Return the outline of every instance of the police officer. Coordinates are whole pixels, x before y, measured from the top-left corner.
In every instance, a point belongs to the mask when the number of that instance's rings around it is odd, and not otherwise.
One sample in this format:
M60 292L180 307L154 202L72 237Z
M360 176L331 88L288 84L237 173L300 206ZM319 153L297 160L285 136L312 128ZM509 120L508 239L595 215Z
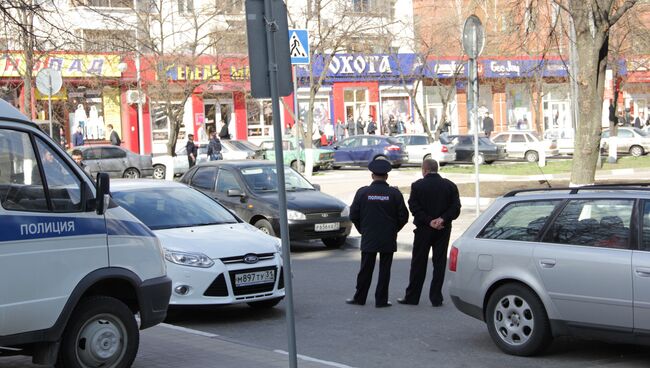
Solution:
M353 298L345 301L349 304L364 305L366 300L371 282L377 254L380 254L378 281L375 293L375 306L379 308L392 306L388 299L388 292L393 254L396 250L396 244L397 234L408 221L408 212L401 192L396 188L390 187L386 181L391 167L390 162L384 159L376 159L370 163L368 167L372 174L373 181L370 186L366 186L359 189L356 194L350 209L350 218L361 235L361 264L357 279L356 292Z
M428 251L432 248L433 277L430 288L429 299L434 307L442 306L443 301L442 288L447 258L447 250L451 232L451 222L459 216L461 205L457 186L449 180L442 178L438 173L438 162L433 159L425 159L422 165L422 172L423 178L413 183L408 203L416 225L412 255L409 282L404 298L397 298L398 303L416 305L418 304L427 270Z

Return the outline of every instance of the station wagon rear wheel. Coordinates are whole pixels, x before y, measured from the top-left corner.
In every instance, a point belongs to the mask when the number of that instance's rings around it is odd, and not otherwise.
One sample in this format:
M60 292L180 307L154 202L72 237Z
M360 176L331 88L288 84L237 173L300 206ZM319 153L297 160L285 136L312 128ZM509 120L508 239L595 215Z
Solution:
M499 288L491 295L487 304L486 319L488 330L495 344L503 351L508 354L522 356L534 355L545 349L552 339L548 318L543 305L537 296L524 286L516 284L508 284Z
M525 154L525 158L527 162L537 162L539 159L539 155L536 151L530 150L532 151L527 151Z
M160 180L165 179L166 173L166 167L163 165L155 165L154 168L153 174L153 178L156 179Z
M630 148L630 151L629 151L632 156L637 157L641 156L644 154L644 150L642 147L638 146L635 145Z
M125 170L123 174L123 178L134 179L140 178L140 173L137 169L133 168L129 168Z

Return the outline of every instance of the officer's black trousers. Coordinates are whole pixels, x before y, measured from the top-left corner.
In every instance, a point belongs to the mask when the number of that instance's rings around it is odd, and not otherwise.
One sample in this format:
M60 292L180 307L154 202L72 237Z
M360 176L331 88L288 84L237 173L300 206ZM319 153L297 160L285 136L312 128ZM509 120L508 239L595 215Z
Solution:
M416 229L414 239L409 280L409 284L406 290L405 297L407 302L415 304L419 302L420 296L426 276L429 251L433 247L432 255L433 275L429 293L429 298L432 304L438 304L442 302L443 298L441 290L443 285L447 258L447 250L451 232L451 228L449 227L441 231L436 231L432 229Z
M362 252L361 257L361 264L357 279L356 292L354 296L355 300L361 303L365 303L371 283L376 260L377 252ZM393 252L387 253L380 253L379 270L377 285L375 295L375 301L376 305L381 304L385 304L388 300L388 293Z

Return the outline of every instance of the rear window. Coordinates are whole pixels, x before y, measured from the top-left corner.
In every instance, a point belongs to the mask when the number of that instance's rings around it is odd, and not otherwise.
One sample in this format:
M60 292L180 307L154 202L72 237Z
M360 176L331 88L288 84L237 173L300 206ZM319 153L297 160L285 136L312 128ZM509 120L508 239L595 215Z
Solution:
M542 229L545 224L557 205L562 202L559 200L551 201L526 201L511 203L504 207L487 225L479 234L477 238L525 241L531 241L536 240Z

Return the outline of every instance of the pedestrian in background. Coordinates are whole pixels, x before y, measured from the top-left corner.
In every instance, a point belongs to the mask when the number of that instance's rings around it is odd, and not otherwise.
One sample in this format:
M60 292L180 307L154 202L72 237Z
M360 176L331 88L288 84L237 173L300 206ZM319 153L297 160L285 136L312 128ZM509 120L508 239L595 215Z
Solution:
M209 161L222 160L223 158L221 151L222 149L222 145L219 139L214 131L210 131L210 139L208 145L207 154Z
M355 130L356 128L355 135L363 135L365 130L365 128L366 126L361 117L360 116L357 120Z
M83 146L84 144L84 140L83 136L82 127L78 125L77 125L75 133L72 136L72 143L73 147Z
M346 127L348 136L352 136L355 135L355 131L356 125L355 123L352 115L349 115L348 118Z
M194 166L196 163L197 156L198 150L193 140L194 137L193 134L188 134L188 139L186 143L186 152L188 159L188 163L190 168Z
M337 119L337 122L335 128L335 133L337 142L338 142L342 141L345 137L345 131L346 129L344 125L340 119Z
M121 140L117 132L115 130L114 132L113 126L112 124L108 124L107 126L109 133L109 138L111 145L118 146L122 145L121 144Z
M219 134L219 138L221 139L225 139L227 140L231 138L229 131L228 124L222 119L220 120L221 126L221 128Z
M461 207L458 189L454 183L441 177L438 173L438 162L433 159L424 159L422 166L422 173L423 177L412 184L410 196L408 202L410 210L414 218L415 232L409 280L404 297L397 299L398 303L403 304L418 305L427 270L427 263L429 252L432 247L433 276L429 292L429 299L434 307L442 306L443 300L442 292L447 256L447 251L453 220L459 216Z
M494 129L494 122L490 114L487 114L483 120L483 129L486 137L489 138L491 134L491 133Z
M91 176L91 174L89 170L83 161L83 156L82 151L78 149L74 149L71 153L71 157L84 172L89 176Z
M391 114L389 117L388 128L389 126L389 135L392 136L393 136L399 133L398 132L397 121L396 121L394 116Z
M372 116L373 115L370 115L368 116L367 133L371 135L376 135L377 125Z
M408 213L403 196L397 188L391 187L387 184L388 172L392 170L390 163L384 159L375 159L367 166L371 172L373 181L370 186L362 187L357 191L350 209L350 218L361 235L361 263L356 285L356 292L353 298L345 301L349 304L364 305L368 294L378 252L380 256L378 278L375 294L375 306L379 308L392 306L388 299L389 281L393 255L397 248L397 234L408 221Z

